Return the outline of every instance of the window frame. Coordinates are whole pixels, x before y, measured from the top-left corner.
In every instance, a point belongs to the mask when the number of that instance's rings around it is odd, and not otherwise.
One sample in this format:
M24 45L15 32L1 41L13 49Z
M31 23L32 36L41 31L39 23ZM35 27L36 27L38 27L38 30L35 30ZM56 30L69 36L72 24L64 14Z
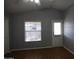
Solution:
M26 41L26 37L24 38L25 42L38 42L42 41L42 22L40 21L25 21L24 24L24 34L25 32L26 33L25 28L25 22L40 22L41 23L40 27L41 25L41 30L39 31L26 31L29 32L40 32L41 33L40 36L41 34L40 40L32 41ZM25 34L25 35L26 35L26 34Z
M54 22L53 23L53 29L55 24L56 23L60 23L61 25L61 34L55 35L54 32L54 28L53 30L53 34L55 37L62 36L63 32L62 34L62 22L60 21L56 21Z

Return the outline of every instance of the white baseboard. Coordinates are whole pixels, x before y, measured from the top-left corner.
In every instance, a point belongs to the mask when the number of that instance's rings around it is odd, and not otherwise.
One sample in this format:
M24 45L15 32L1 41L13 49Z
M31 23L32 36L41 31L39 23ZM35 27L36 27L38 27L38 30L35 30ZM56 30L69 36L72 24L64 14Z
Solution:
M21 50L19 51L24 50L28 50L39 49L48 48L52 48L52 46L48 46L46 47L42 47L30 48L18 49L11 49L11 51L18 51Z
M66 47L63 47L71 53L73 54L75 53Z

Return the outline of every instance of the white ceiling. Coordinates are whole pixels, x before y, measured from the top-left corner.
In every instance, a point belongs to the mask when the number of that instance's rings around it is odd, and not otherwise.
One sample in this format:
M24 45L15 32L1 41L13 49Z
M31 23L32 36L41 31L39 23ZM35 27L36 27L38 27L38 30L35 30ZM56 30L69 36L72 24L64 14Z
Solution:
M60 10L64 10L74 3L74 0L40 0L40 5L37 5L36 3L28 1L28 0L25 1L27 2L23 2L26 0L4 0L5 11L6 10L9 12L13 12L11 13L16 12L22 12L32 10L38 10L44 8L55 8Z

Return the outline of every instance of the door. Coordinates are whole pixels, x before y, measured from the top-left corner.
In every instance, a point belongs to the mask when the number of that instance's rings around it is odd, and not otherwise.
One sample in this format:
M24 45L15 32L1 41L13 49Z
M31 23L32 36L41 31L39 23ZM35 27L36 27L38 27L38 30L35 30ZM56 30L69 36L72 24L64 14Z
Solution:
M53 44L52 42L53 47L62 47L63 45L63 24L62 20L54 20L56 21L52 21L52 38L53 42L52 40Z

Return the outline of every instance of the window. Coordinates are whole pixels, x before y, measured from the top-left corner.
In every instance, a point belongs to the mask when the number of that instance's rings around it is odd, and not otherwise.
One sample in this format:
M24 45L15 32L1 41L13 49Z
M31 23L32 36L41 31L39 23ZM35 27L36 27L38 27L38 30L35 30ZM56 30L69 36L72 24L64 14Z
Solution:
M59 22L55 22L54 25L54 35L61 35L61 23Z
M41 41L41 22L25 22L25 40L26 42L37 41Z

